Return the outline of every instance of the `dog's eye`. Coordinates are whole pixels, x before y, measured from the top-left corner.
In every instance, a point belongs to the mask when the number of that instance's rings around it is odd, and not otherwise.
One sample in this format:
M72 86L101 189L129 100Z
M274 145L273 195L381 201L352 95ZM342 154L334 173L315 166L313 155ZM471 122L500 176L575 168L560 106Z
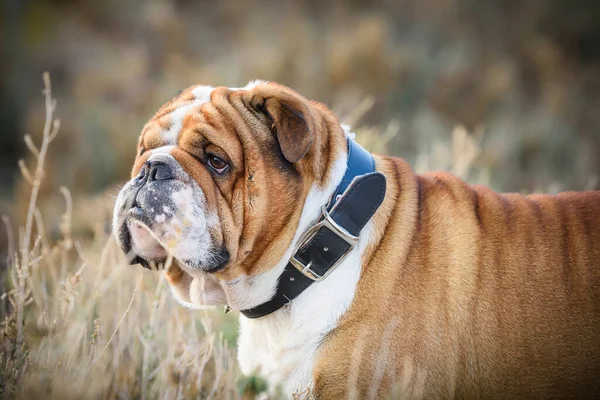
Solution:
M218 173L222 173L226 171L229 166L226 162L219 158L213 155L209 155L208 158L208 165L214 170Z

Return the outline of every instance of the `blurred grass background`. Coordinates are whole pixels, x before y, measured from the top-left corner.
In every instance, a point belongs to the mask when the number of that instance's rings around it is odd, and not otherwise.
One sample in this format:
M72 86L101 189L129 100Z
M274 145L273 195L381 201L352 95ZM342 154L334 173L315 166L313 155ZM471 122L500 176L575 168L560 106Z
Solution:
M401 126L386 152L415 161L417 153L436 139L447 140L454 125L463 123L469 130L485 128L482 162L490 166L495 189L531 191L557 182L569 189L583 189L590 175L600 171L600 112L600 5L594 0L561 1L557 0L417 0L324 2L303 0L290 2L276 1L64 0L5 0L2 10L2 57L0 81L2 196L11 198L18 189L16 159L23 155L22 132L40 132L43 116L39 94L41 71L50 71L63 118L62 139L49 165L52 179L47 185L64 184L78 192L96 193L127 176L140 127L164 101L192 83L238 86L256 78L279 81L330 105L343 116L368 96L376 102L360 122L364 125L384 125L395 119Z
M327 2L312 0L285 1L97 0L4 0L0 13L0 211L11 216L15 242L25 216L30 188L19 175L17 159L31 160L21 137L28 132L39 143L44 122L41 72L50 71L62 126L47 159L39 206L46 225L37 228L47 241L35 283L43 286L27 326L32 354L30 384L22 387L46 387L57 398L76 379L69 375L88 359L79 353L55 352L66 339L47 332L80 332L72 339L92 354L93 339L105 344L130 300L139 271L123 271L106 292L111 302L93 297L96 283L111 278L110 268L124 264L114 249L105 250L115 185L128 177L140 128L162 103L191 84L241 86L253 78L272 80L287 84L309 98L325 102L357 130L359 141L371 150L406 158L419 172L441 168L502 191L577 190L596 188L600 165L600 3L593 0L397 0ZM191 332L206 332L206 328L189 319L189 314L155 292L158 278L147 276L132 306L135 317L110 346L113 356L100 366L110 385L103 381L89 389L100 396L135 397L143 393L179 393L181 377L190 374L192 361L182 358L182 349L190 347L202 353L205 344L191 334L172 339L185 330L167 324L191 325ZM65 249L53 243L65 235L59 227L66 206L58 187L66 186L73 192L72 229L83 250ZM156 301L166 303L157 321L157 347L165 346L148 360L140 348L144 334L134 330L134 323L146 326ZM5 293L12 285L5 268L10 262L8 229L0 228L0 285ZM214 315L214 325L225 335L214 344L235 346L235 320ZM140 385L144 359L164 374ZM83 262L86 266L79 289L71 293L68 284ZM230 352L216 354L214 366L232 365ZM65 296L86 310L62 308ZM47 372L60 364L64 370L59 380ZM56 321L75 321L61 326L45 320L54 314ZM0 311L6 316L10 307L4 297ZM191 393L211 394L196 387ZM168 348L174 339L178 350ZM231 393L233 384L221 390ZM96 338L95 321L100 321Z

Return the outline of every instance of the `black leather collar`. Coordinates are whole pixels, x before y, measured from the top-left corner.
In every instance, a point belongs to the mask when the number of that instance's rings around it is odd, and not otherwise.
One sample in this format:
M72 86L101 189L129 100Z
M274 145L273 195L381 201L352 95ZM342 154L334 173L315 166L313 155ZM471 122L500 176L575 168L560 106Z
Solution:
M375 165L372 155L348 137L348 156L346 173L327 206L322 208L321 218L299 240L294 254L288 263L279 279L276 293L272 299L253 308L239 311L247 318L258 318L276 311L294 299L312 284L326 278L349 253L357 243L360 232L382 203L386 190L386 180L383 174L375 171Z

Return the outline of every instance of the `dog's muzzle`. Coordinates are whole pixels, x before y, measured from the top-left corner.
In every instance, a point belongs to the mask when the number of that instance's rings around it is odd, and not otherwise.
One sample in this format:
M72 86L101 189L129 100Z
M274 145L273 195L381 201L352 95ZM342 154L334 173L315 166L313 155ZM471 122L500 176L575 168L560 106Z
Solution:
M113 226L118 241L132 264L139 263L148 268L154 263L160 264L164 262L169 253L192 268L207 271L213 271L222 267L228 258L223 250L214 250L213 241L208 230L210 220L204 195L198 184L186 173L174 157L166 153L158 153L152 155L139 171L138 175L125 185L119 194L115 207ZM211 222L218 223L218 218L214 217Z

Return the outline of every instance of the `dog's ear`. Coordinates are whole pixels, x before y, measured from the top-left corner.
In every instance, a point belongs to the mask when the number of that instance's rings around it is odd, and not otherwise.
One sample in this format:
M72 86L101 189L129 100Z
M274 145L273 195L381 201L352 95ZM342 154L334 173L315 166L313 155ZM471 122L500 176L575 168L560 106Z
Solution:
M252 90L252 107L265 115L272 131L276 136L284 157L291 163L297 163L305 156L313 143L312 120L312 112L308 101L289 89L273 84L266 83L258 86Z

